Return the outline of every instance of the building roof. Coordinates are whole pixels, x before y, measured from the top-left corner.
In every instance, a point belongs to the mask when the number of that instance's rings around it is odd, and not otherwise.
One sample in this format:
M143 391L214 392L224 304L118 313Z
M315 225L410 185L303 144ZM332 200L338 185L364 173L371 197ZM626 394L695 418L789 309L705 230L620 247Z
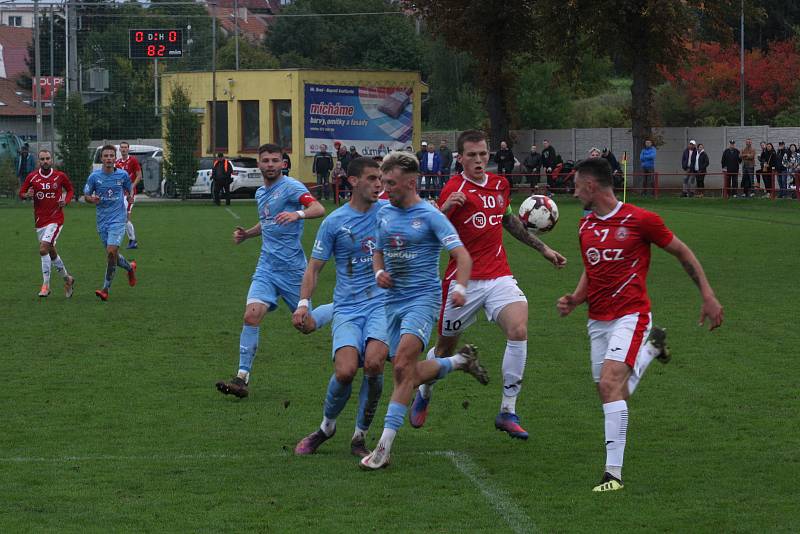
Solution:
M238 19L239 33L240 37L244 38L252 42L257 43L262 41L268 30L268 24L260 17L248 12L242 15L242 11L248 11L240 9L240 15ZM216 11L218 20L223 29L229 36L233 36L235 32L235 18L233 9L219 7Z
M32 40L32 29L6 26L0 26L0 46L2 46L2 63L5 73L0 67L0 76L10 79L16 79L19 75L28 73L28 67L25 61L28 55L28 47Z
M233 9L236 4L240 8L245 8L255 13L272 14L276 12L280 9L280 2L277 0L217 0L216 5L221 8Z
M19 88L15 80L7 79L0 79L0 116L34 117L36 112L31 95L31 91ZM49 115L50 111L50 107L43 107L43 115Z

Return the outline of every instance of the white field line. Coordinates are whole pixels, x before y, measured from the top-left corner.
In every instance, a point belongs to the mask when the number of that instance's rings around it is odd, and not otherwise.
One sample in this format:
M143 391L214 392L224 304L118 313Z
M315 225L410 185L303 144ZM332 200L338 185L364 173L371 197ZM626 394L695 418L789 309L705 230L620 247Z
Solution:
M240 218L240 216L234 212L228 207L225 207L226 210L234 219L239 220Z
M537 529L535 524L504 490L490 483L490 475L474 462L470 456L465 453L451 450L447 451L435 451L429 454L448 458L459 471L476 486L510 528L517 534L535 532Z

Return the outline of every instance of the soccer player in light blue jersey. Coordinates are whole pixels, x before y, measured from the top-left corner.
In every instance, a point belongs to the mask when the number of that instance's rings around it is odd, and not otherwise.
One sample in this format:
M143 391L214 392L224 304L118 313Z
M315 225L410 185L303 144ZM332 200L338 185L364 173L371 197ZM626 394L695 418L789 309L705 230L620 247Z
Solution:
M335 256L336 276L333 304L333 346L334 372L329 381L323 409L323 419L319 429L302 439L295 448L295 454L302 455L313 454L321 444L333 437L336 431L336 420L350 398L353 382L359 367L363 367L363 378L360 389L356 427L351 442L351 453L362 458L371 452L366 448L365 438L375 413L383 387L383 371L388 352L384 303L385 290L377 286L372 265L377 236L377 213L386 201L377 199L382 187L379 163L370 158L360 156L348 164L348 179L352 192L350 200L327 217L320 226L303 280L298 307L293 316L294 327L302 328L309 314L308 302L316 288L319 274L331 256Z
M96 223L97 231L107 252L107 267L103 287L94 293L103 301L109 300L109 292L117 265L127 270L130 287L136 286L136 261L128 262L119 252L119 247L124 236L127 219L125 197L132 198L133 192L130 177L124 170L115 168L116 148L112 145L104 145L101 150L102 168L90 174L84 188L85 201L96 205Z
M229 382L219 381L215 386L221 393L242 398L249 396L248 383L259 339L259 326L265 315L277 308L279 296L291 310L295 310L298 304L301 282L306 265L306 258L300 241L303 230L303 220L324 216L325 210L302 183L282 173L283 162L281 148L274 144L264 144L258 149L259 167L265 184L256 191L259 222L248 230L238 226L232 236L236 244L258 236L262 239L261 253L249 288L240 339L238 372ZM327 320L318 312L326 310L322 307L309 319L307 328L311 329Z
M478 360L474 347L467 345L450 358L416 361L429 341L431 330L437 319L442 295L439 267L440 252L443 246L457 263L456 283L450 297L454 306L459 307L466 303L466 284L470 277L472 261L451 223L438 209L420 198L416 190L416 181L419 175L419 163L414 155L403 152L392 152L384 158L381 168L383 184L389 196L390 205L383 206L378 214L378 241L373 256L373 267L377 285L387 290L385 309L389 342L389 353L393 355L393 370L394 388L385 419L383 433L374 451L360 461L361 468L373 470L388 466L392 443L405 418L407 407L417 386L434 379L442 378L455 369L466 371L484 384L488 383L487 373Z

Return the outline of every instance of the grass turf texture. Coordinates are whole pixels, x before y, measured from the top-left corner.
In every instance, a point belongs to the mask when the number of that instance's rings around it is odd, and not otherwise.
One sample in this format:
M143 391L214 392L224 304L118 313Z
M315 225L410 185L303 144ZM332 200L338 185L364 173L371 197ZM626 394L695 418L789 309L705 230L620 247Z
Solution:
M99 302L92 292L101 285L104 269L103 251L94 230L94 208L70 206L58 249L77 282L75 296L68 302L53 271L53 296L39 300L40 271L30 205L1 204L0 312L5 333L0 342L0 371L4 379L0 441L0 523L3 531L435 531L703 531L708 532L797 531L800 525L797 497L800 449L796 312L798 300L800 206L798 202L665 200L640 204L655 210L696 251L726 311L724 328L712 333L698 327L700 296L674 257L655 250L649 283L655 323L667 327L675 358L666 368L654 362L632 400L623 492L599 495L589 492L602 473L604 456L602 412L590 377L584 307L565 320L558 317L553 302L576 284L581 268L576 236L579 205L561 197L561 222L544 240L567 256L570 264L563 272L551 268L535 253L506 236L511 265L530 302L529 353L526 380L517 407L531 440L518 442L493 429L502 387L500 368L504 340L499 330L481 318L463 338L478 345L492 377L487 388L458 372L437 386L426 427L417 431L405 424L394 446L392 467L379 473L362 473L348 452L361 377L339 422L337 435L312 457L293 457L293 445L319 425L325 388L331 372L329 328L306 338L292 329L284 304L264 321L249 396L244 402L219 395L212 384L234 373L245 297L259 248L258 239L234 247L230 231L256 222L254 203L233 203L232 213L205 203L137 205L133 215L142 249L122 252L139 263L139 286L129 289L124 271L118 270L108 303ZM391 368L387 364L385 393L367 443L375 445L391 389ZM324 270L315 301L326 302L331 298L334 268ZM308 220L303 243L308 251L320 222ZM469 464L466 468L440 451L452 451ZM483 485L464 474L469 470Z

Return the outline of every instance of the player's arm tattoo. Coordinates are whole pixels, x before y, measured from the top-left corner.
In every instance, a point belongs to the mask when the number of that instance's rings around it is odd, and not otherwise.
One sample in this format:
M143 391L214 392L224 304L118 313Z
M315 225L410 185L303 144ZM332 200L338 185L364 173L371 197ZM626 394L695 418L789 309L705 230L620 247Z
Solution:
M698 288L702 288L701 287L700 279L698 275L694 265L692 261L686 260L682 260L681 263L684 269L695 284Z
M521 242L540 252L544 250L546 246L545 243L527 231L520 219L513 214L507 214L504 215L502 220L504 228L514 237Z

